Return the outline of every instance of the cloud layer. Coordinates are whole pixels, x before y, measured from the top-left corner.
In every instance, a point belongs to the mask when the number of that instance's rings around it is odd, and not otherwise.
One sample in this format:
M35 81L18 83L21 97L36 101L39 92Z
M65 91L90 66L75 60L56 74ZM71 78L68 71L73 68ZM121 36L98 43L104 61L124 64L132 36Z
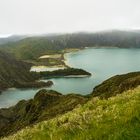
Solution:
M43 33L64 32L89 31L91 32L93 31L113 29L140 29L140 0L0 0L0 34L39 34Z

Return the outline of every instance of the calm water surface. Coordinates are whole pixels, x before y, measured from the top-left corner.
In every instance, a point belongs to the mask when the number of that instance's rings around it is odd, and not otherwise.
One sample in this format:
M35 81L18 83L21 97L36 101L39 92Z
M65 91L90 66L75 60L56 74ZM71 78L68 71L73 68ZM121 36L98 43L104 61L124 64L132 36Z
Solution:
M50 79L54 82L54 86L50 88L56 90L64 94L73 93L77 93L85 95L90 93L96 85L97 85L108 78L117 74L121 74L130 72L135 71L140 71L140 49L129 49L109 48L89 48L87 49L76 52L74 52L67 54L66 53L67 62L70 66L84 69L92 73L92 77L80 78L58 78ZM9 90L2 92L4 93L0 95L0 107L7 107L16 104L19 100L32 98L39 89L28 89L24 90L16 89L9 89Z

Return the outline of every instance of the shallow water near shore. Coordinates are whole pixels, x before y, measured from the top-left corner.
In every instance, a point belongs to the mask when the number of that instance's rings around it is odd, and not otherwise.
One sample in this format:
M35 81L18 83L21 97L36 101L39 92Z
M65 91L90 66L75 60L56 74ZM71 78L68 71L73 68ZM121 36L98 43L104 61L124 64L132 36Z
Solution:
M54 78L50 79L54 82L54 85L50 88L48 89L53 89L58 91L64 94L73 93L78 93L84 95L91 93L94 87L110 77L115 75L120 74L136 71L140 71L140 49L136 49L130 48L132 49L109 48L89 48L82 50L66 54L65 53L66 63L72 67L79 68L81 68L93 74L92 75L91 77L85 77L79 78L81 77L73 78L75 77L70 78L70 77L58 78ZM0 96L0 107L7 107L16 104L19 100L24 99L29 99L33 97L39 89L27 89L23 90L17 89L10 89L8 90L3 92Z

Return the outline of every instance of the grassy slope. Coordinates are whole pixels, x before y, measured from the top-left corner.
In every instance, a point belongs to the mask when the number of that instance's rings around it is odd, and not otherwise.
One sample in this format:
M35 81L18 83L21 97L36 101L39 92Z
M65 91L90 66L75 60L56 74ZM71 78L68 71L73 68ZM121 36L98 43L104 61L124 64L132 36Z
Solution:
M32 60L36 59L42 55L46 54L50 54L53 53L58 52L59 48L59 47L56 46L50 41L46 38L44 37L33 37L31 38L26 38L20 41L19 41L12 43L5 44L0 46L0 48L4 51L8 52L15 55L17 57L15 58L26 60Z
M5 88L15 86L15 83L18 82L32 82L37 79L37 75L36 77L35 75L30 73L29 70L31 66L30 64L25 63L21 61L16 60L15 58L6 53L0 51L0 89L3 88Z
M31 128L29 127L26 128L20 131L16 134L7 138L2 139L5 140L72 140L109 140L125 140L129 139L134 140L138 140L140 137L140 87L130 90L114 97L110 97L108 100L104 99L102 100L96 97L97 98L92 98L89 102L76 108L72 111L63 115L58 116L50 121L46 121L39 123Z
M83 97L79 95L71 94L67 95L63 95L55 91L51 90L40 90L35 96L34 98L27 101L23 100L18 102L15 106L5 109L0 109L0 137L9 135L13 133L15 133L19 130L26 127L26 126L30 126L37 123L42 121L47 120L54 118L59 114L60 115L72 110L73 109L79 104L84 104L88 99Z
M30 70L31 64L20 61L16 59L8 53L3 53L5 52L0 51L0 90L1 90L13 87L21 88L30 87L41 87L48 86L52 85L52 83L44 82L37 82L35 81L39 79L39 75L35 73L32 73L28 70Z
M112 96L116 96L114 95L119 94L127 90L132 89L138 86L139 84L140 86L140 72L132 72L130 73L119 75L114 76L108 79L99 85L95 87L92 93L92 96L96 97L99 96L105 98L111 97Z

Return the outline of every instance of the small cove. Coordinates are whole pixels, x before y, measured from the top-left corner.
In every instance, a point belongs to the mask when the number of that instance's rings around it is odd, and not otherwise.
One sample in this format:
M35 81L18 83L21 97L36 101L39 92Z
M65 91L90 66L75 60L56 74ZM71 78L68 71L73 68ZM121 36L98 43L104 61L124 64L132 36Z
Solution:
M130 48L131 49L109 48L89 48L75 52L65 54L66 62L66 63L72 67L79 68L81 68L93 74L92 75L91 77L74 78L74 77L53 78L51 79L54 83L54 85L50 88L47 89L53 89L58 91L64 94L73 93L78 93L83 95L88 94L92 91L94 87L110 77L115 75L120 74L136 71L140 71L140 49L136 49ZM29 99L33 97L39 89L10 89L8 90L3 92L0 96L0 108L3 107L8 107L15 104L20 100L25 99Z

